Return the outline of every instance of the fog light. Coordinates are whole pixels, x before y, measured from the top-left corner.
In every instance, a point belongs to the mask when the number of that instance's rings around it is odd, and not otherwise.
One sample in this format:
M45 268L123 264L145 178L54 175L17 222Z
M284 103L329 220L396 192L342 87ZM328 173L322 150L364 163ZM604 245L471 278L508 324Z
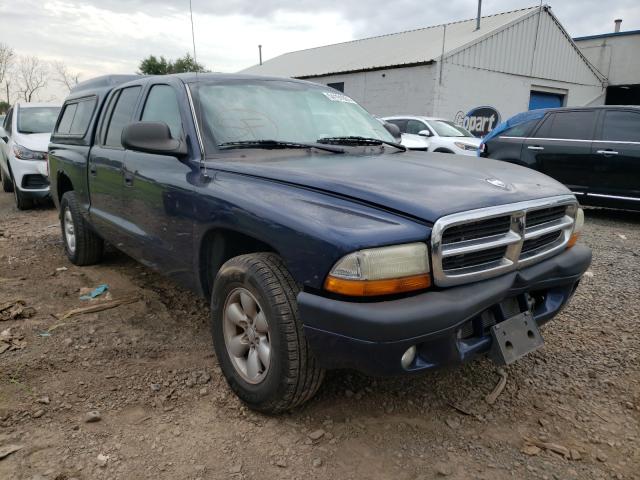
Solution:
M415 358L416 354L416 346L414 345L405 351L401 358L401 364L404 369L408 369L409 367L413 362Z

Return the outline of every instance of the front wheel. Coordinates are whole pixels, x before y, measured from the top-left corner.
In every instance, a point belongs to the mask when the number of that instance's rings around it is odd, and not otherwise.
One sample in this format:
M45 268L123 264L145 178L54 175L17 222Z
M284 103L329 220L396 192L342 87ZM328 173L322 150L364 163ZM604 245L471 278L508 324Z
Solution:
M16 206L18 210L27 210L33 208L34 204L33 199L25 196L16 185L13 185L13 190L15 202Z
M3 173L1 167L0 169L0 176L2 180L2 183L3 191L7 193L13 192L14 186L12 181L9 175Z
M301 322L298 316L296 296L299 290L280 257L271 253L257 253L235 257L225 263L221 268L216 278L212 294L212 331L214 346L220 367L232 390L252 409L267 413L277 413L291 409L307 401L316 393L324 377L324 371L318 367L304 336Z
M97 263L102 257L104 242L89 226L81 214L75 195L74 191L68 191L62 197L60 203L60 217L63 241L66 253L70 261L76 265L89 265Z

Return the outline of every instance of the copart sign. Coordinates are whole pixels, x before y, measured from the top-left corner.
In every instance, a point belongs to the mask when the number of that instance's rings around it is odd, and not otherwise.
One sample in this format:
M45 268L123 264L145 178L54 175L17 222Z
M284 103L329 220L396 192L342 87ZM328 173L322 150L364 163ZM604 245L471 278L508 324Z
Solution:
M455 123L462 126L471 132L475 137L483 137L488 133L496 126L500 123L500 114L494 107L488 106L483 106L474 108L465 114L462 110L456 114Z

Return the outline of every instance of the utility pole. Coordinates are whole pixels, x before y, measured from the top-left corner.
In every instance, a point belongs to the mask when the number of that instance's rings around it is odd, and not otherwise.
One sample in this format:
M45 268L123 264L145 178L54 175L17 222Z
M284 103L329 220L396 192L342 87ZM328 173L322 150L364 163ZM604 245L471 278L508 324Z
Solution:
M7 104L10 104L9 91L9 81L6 81L6 92Z
M262 65L262 45L258 45L259 55L259 65Z
M478 30L480 29L481 15L481 10L482 0L478 0L477 21L476 19L476 29L474 30Z

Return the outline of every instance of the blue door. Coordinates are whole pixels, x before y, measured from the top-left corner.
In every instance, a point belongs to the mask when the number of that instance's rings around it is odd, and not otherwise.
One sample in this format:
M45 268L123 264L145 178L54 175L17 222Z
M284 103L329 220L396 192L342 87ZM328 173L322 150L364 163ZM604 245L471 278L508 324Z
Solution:
M558 94L545 92L531 91L530 98L529 106L529 110L543 109L548 108L557 108L563 106L564 96L563 94Z

